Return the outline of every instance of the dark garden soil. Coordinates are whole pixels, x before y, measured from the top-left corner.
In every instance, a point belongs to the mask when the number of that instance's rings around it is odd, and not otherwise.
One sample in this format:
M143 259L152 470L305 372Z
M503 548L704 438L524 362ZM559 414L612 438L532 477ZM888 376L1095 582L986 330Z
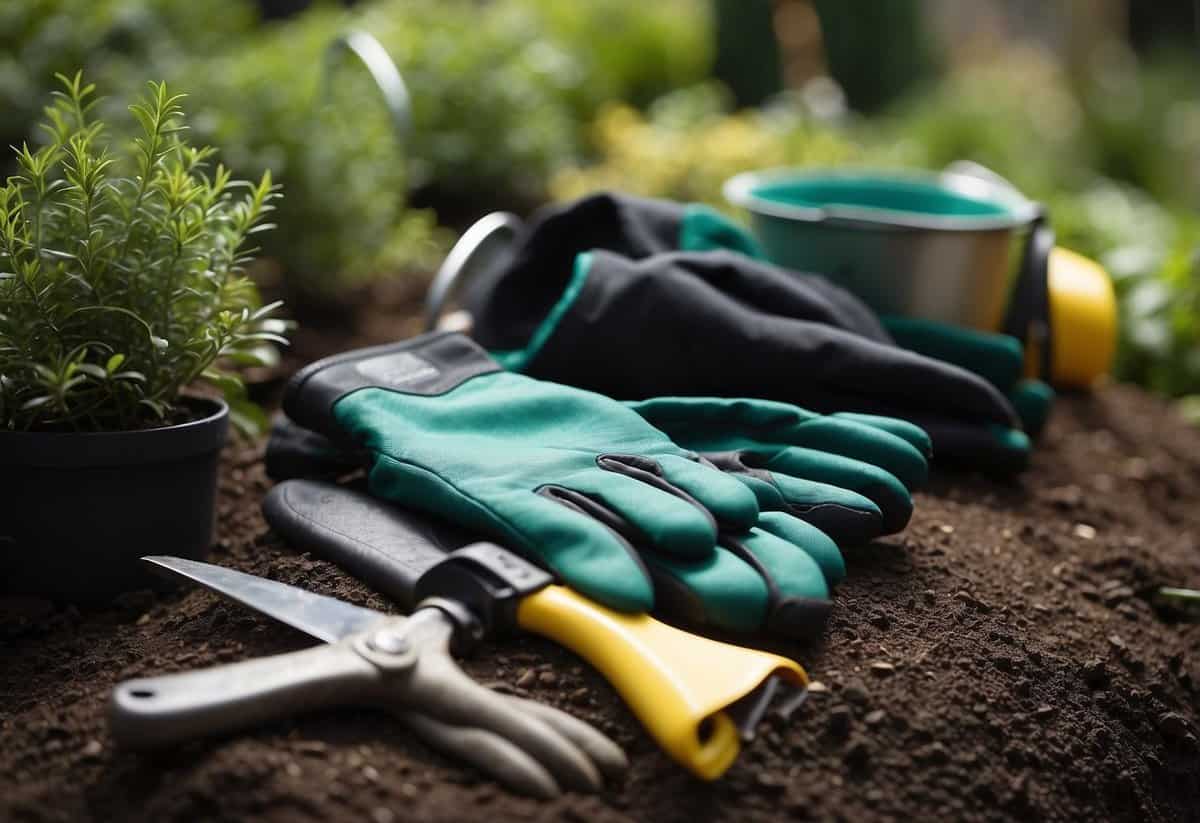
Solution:
M514 638L488 648L465 665L477 678L500 689L548 701L593 722L625 747L633 764L627 776L600 796L571 795L548 804L513 795L413 741L384 715L362 710L330 711L148 756L114 750L103 719L108 692L118 680L302 648L311 640L201 590L130 594L108 609L84 611L33 600L0 600L0 820L200 821L205 820L622 820L757 820L802 818L856 820L1200 820L1200 626L1154 608L1149 595L1161 584L1200 587L1200 432L1188 428L1160 402L1132 388L1117 386L1060 401L1030 473L1004 484L973 475L941 475L918 499L918 513L905 533L853 552L831 625L820 645L780 647L800 660L820 686L788 723L775 716L722 780L708 785L690 777L657 750L605 682L571 655L537 638ZM260 445L231 446L224 456L215 561L378 608L386 601L329 564L298 553L268 532L257 507L267 488ZM294 360L397 335L397 327L368 327L359 335L300 335Z

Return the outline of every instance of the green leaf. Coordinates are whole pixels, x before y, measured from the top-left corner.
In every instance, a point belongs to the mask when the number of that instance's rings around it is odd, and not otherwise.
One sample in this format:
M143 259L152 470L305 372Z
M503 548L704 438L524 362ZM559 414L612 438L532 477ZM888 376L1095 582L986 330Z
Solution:
M52 401L52 397L44 395L25 401L20 407L20 409L25 411L39 408Z
M277 348L270 345L260 345L248 348L239 348L228 351L223 355L233 363L240 366L275 367L280 361L280 356Z
M111 356L106 363L105 370L110 374L116 371L125 361L126 357L124 354L116 353Z
M95 364L87 363L78 363L74 365L77 370L96 379L103 380L108 376L108 372L103 368Z

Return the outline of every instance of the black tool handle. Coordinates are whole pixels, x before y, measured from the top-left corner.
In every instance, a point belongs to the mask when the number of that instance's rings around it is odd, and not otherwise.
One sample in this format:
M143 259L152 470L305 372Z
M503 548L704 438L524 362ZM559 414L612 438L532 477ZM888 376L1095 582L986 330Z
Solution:
M451 526L374 497L357 489L316 480L294 479L279 484L265 497L263 508L268 524L299 547L333 562L390 597L408 611L430 598L464 605L483 626L484 633L515 626L515 609L521 598L554 582L551 575L498 545L477 541Z

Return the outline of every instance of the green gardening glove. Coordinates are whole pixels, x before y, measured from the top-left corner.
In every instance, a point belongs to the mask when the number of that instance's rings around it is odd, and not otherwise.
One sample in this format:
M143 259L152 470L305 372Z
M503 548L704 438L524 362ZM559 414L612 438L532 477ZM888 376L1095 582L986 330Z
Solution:
M600 395L503 371L479 347L459 334L432 334L401 343L337 355L304 368L288 385L283 406L290 419L333 440L346 454L366 453L372 494L441 517L541 561L575 590L626 612L659 608L691 621L739 631L769 630L790 635L812 635L828 614L829 582L844 573L834 541L810 524L779 511L760 515L754 494L742 482L703 463L694 452L681 448L627 407Z
M732 474L752 489L763 511L785 511L817 527L841 546L853 546L905 528L913 511L911 492L926 482L931 445L928 435L916 425L892 418L846 413L820 415L785 403L763 400L696 397L667 397L627 403L679 445L698 452L715 465Z
M684 449L693 450L752 489L763 512L787 512L825 535L808 530L796 541L818 563L830 587L844 578L844 562L835 546L854 546L903 529L914 509L910 493L926 481L930 439L919 427L898 419L846 413L820 415L780 402L744 399L672 397L625 403ZM266 456L268 473L275 479L303 476L340 476L361 463L361 458L338 449L321 436L283 418L274 425Z

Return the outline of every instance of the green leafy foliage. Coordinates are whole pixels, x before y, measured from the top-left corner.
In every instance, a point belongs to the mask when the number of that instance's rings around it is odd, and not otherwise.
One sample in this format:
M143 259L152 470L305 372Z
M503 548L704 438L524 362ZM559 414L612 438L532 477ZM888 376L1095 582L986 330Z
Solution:
M207 0L203 3L149 2L142 0L22 0L0 3L0 113L0 146L17 145L30 134L46 97L56 88L55 73L69 74L79 69L108 89L131 88L140 84L145 72L183 52L206 53L252 28L257 13L249 0Z
M276 305L260 306L256 288L241 272L251 253L243 248L248 237L272 227L264 221L278 193L267 173L255 185L234 180L224 166L208 167L213 150L187 143L180 95L171 95L164 84L150 83L146 94L128 109L140 127L131 143L115 146L92 113L94 88L76 75L63 81L43 124L49 142L36 150L26 144L16 153L17 171L0 190L0 421L7 430L127 430L171 421L182 389L201 377L217 384L244 411L238 378L218 365L223 361L269 363L287 325L270 317Z
M134 0L33 0L0 8L0 43L7 41L15 60L0 55L0 98L15 143L28 134L39 93L54 71L81 65L111 88L132 91L145 70L188 92L194 138L220 148L217 158L241 178L256 179L268 169L290 194L273 217L281 229L263 238L263 255L276 263L290 290L321 298L375 276L433 269L452 240L431 212L408 207L409 192L457 219L492 207L530 205L544 199L551 174L586 151L591 120L600 104L617 98L645 102L674 87L703 78L711 62L711 23L706 0L664 0L652 5L610 0L559 3L552 0L372 0L347 10L323 2L287 21L255 25L252 0L215 0L214 4L139 3ZM413 129L402 143L368 74L351 57L330 60L329 44L351 29L374 34L399 66L411 94ZM140 128L106 109L105 116L117 132Z
M861 157L862 150L837 130L817 120L798 102L786 99L767 109L728 113L728 100L721 87L706 83L664 96L644 114L620 103L603 109L593 127L592 139L601 159L595 164L562 168L552 181L552 193L559 199L568 200L598 189L612 189L685 201L703 202L728 210L720 189L726 179L744 170L777 166L835 166Z
M437 230L433 213L406 209L407 174L405 153L383 100L366 71L346 57L335 59L327 52L337 36L347 29L347 19L339 12L319 8L296 19L264 26L255 37L213 54L189 58L172 65L166 74L176 86L188 88L193 130L199 140L220 147L220 159L241 177L256 178L268 171L289 192L273 217L281 228L263 241L263 253L279 264L292 290L323 297L373 276L407 269L428 270L444 254L448 238Z
M636 4L621 0L586 0L569 4L547 0L500 0L483 4L466 0L389 0L374 4L354 23L376 35L398 63L412 93L414 128L408 148L412 187L432 187L441 198L473 201L489 191L498 202L543 200L551 172L578 157L585 147L587 126L601 103L617 99L646 102L680 84L696 82L706 74L711 61L710 20L703 0L669 0L655 4Z
M1113 275L1120 297L1122 336L1117 372L1123 377L1158 392L1173 396L1200 395L1200 222L1192 221L1180 228L1172 242L1164 247L1139 245L1119 249L1104 258Z

